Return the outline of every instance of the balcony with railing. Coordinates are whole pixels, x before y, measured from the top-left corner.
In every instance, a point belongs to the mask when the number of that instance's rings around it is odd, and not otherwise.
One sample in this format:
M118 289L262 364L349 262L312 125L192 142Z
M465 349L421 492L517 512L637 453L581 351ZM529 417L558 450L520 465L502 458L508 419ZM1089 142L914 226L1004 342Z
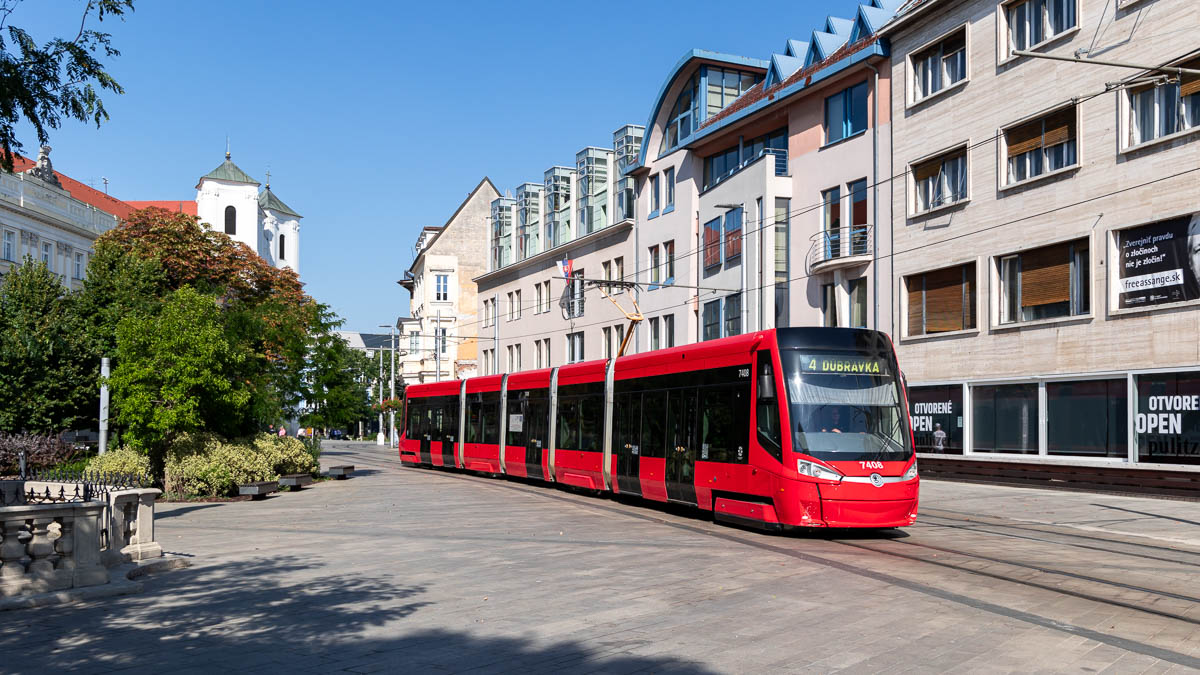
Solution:
M807 259L807 273L814 274L864 264L872 261L873 247L873 226L866 224L858 224L824 230L811 237L812 244Z

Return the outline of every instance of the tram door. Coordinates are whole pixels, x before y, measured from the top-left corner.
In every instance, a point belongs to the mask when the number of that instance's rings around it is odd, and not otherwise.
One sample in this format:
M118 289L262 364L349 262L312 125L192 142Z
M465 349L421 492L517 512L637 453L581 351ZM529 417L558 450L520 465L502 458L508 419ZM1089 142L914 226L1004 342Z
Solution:
M542 461L543 453L547 439L549 408L549 401L545 398L532 397L527 399L524 410L523 425L525 429L525 464L528 477L545 480L546 476Z
M697 391L692 389L669 391L667 410L667 434L666 487L668 500L697 504L695 489L695 465L697 454L696 428L697 406Z
M455 448L457 440L459 413L459 405L456 397L454 402L440 407L441 421L440 425L441 457L443 466L450 467L456 467L455 454Z
M626 393L614 395L612 451L617 458L617 484L620 494L642 495L639 475L640 467L640 451L641 393Z
M419 463L428 465L432 464L431 455L431 441L432 433L431 422L432 408L425 404L421 404L417 411L418 436L420 445L419 448Z

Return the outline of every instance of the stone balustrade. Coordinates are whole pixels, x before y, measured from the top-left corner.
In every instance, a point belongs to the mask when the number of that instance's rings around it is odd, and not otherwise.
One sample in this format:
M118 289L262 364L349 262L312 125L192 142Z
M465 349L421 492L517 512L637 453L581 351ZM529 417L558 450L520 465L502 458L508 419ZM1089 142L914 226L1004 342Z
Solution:
M111 492L108 496L108 537L106 554L111 561L120 556L119 562L145 560L162 556L162 546L155 541L154 526L155 500L162 491L154 488L139 488Z
M101 561L101 522L107 507L104 502L90 501L53 504L28 504L0 508L0 597L53 591L108 583L108 573Z

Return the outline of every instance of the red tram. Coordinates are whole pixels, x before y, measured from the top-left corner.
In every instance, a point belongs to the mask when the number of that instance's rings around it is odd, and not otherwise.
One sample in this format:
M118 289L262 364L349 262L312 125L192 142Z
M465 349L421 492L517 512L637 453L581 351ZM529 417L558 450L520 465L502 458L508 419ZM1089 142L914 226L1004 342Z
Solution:
M577 363L556 368L408 386L399 454L404 463L523 477L654 500L689 504L713 512L715 519L771 529L794 527L898 527L913 524L917 514L919 480L906 398L892 343L884 333L860 329L823 328L783 328L601 361Z

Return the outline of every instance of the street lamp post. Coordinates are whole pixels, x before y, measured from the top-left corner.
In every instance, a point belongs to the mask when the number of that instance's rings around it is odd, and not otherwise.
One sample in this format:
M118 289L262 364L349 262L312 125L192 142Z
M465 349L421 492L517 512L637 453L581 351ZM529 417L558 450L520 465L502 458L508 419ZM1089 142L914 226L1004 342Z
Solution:
M395 399L395 363L396 341L396 326L380 325L380 327L390 328L391 362L390 370L391 376L389 387L389 399ZM394 409L389 409L389 444L395 446L397 442L395 424L395 413Z
M379 377L378 375L379 389L378 400L380 405L380 409L378 422L377 445L384 446L383 421L383 414L382 410L383 396L383 382L382 378L383 374L383 349L378 350L379 356Z

